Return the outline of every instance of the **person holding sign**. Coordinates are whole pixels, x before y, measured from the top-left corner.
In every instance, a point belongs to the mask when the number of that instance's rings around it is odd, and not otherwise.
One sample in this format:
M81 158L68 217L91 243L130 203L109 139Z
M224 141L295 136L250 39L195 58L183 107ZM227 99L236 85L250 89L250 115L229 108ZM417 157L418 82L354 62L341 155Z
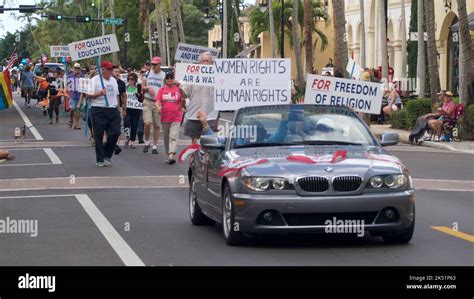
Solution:
M184 132L185 135L191 138L193 145L197 143L202 133L203 128L201 123L198 118L198 111L204 112L207 116L207 120L212 130L217 132L218 120L218 112L214 107L214 87L210 86L186 85L183 89L189 100L189 102L186 106L186 122ZM200 55L199 64L213 65L213 59L210 52L205 52Z
M161 116L157 109L156 110L155 99L158 91L164 84L165 73L161 69L161 57L154 57L151 62L151 70L146 73L142 88L143 92L145 92L143 104L143 114L145 137L145 146L143 150L144 154L148 152L150 147L150 137L151 125L154 126L153 146L152 151L153 154L158 154L157 145L159 137L161 121Z
M165 79L165 86L159 89L156 99L157 110L161 113L162 128L163 128L165 150L168 155L168 158L165 162L169 164L177 163L174 157L177 151L178 141L180 126L183 116L183 111L181 103L183 98L182 92L175 80L175 74L172 72L166 74Z
M96 158L98 167L110 166L112 163L111 159L118 139L121 133L121 116L118 108L119 94L117 82L112 76L113 64L109 61L104 61L101 63L102 77L99 75L92 78L92 84L93 92L87 95L92 99L91 108L92 121L95 143ZM106 131L108 138L106 144L104 144L103 138ZM101 82L103 80L103 86Z
M143 100L140 88L140 85L137 85L138 77L135 73L131 72L127 75L126 97L127 95L126 106L126 110L127 112L124 121L124 127L126 132L128 132L127 140L125 143L125 147L136 148L135 143L136 139L139 120L142 113L142 104Z

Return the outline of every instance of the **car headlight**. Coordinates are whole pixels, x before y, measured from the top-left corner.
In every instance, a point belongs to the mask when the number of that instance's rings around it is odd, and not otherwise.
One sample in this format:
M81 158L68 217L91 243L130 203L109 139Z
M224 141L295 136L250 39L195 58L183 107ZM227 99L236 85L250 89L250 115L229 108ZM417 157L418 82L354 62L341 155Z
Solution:
M253 191L262 192L269 191L270 189L281 190L285 189L287 185L287 180L280 178L274 178L254 177L243 177L242 180L243 183L246 188Z
M403 174L399 174L395 175L388 175L376 176L372 177L369 181L369 185L366 187L378 189L383 187L391 189L397 189L401 188L407 184L407 181L412 187L412 182L411 178L407 179L407 178L408 177Z

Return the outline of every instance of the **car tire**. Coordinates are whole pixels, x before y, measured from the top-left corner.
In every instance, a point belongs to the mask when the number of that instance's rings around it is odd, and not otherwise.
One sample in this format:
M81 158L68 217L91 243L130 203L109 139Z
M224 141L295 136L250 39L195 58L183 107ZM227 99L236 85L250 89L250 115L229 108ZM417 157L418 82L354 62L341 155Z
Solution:
M414 233L415 224L415 220L413 220L413 223L406 229L399 231L386 233L382 234L382 237L385 243L392 244L401 244L410 242Z
M197 226L208 225L214 225L215 223L214 221L209 218L204 214L199 206L197 199L196 189L196 185L195 181L193 177L191 177L189 191L189 210L190 220L193 225L199 225Z
M225 185L222 197L222 219L223 233L226 244L231 246L235 246L240 245L244 243L246 239L244 235L236 229L234 218L235 219L234 209L232 203L232 196L229 185Z

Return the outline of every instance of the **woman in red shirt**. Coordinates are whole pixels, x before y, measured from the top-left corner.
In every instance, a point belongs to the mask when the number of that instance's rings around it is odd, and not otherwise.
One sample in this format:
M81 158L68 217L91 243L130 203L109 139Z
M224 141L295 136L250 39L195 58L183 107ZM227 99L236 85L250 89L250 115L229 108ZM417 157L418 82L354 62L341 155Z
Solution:
M165 149L166 153L168 154L168 158L165 162L169 164L177 163L174 157L177 151L179 132L183 114L183 110L181 106L183 98L183 93L179 86L175 81L174 72L168 72L165 77L165 85L159 89L156 98L156 106L158 111L161 112L161 119Z

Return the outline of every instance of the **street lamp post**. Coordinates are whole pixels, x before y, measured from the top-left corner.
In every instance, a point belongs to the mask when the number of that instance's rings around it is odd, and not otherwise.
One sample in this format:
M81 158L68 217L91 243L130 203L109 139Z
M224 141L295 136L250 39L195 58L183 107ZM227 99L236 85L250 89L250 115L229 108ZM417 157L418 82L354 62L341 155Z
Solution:
M284 37L285 39L284 30L284 0L281 0L281 21L280 19L281 24L280 28L281 32L281 41L280 48L281 58L283 58L285 57L284 50L284 42L285 44Z

